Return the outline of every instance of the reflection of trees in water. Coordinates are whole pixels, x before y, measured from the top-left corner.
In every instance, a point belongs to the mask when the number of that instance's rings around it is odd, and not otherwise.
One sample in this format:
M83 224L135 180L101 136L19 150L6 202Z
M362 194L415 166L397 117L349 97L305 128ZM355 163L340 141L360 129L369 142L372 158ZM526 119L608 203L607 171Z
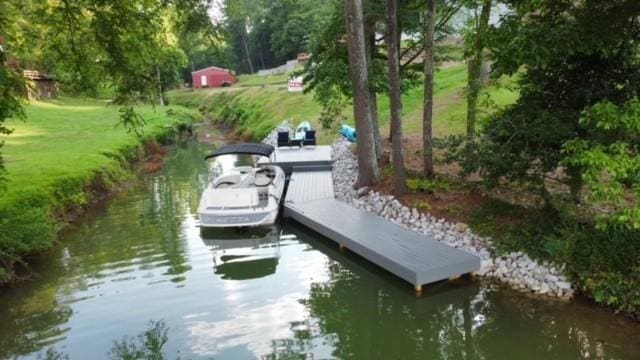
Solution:
M486 346L488 359L506 353L527 350L528 358L540 358L545 356L555 358L636 358L640 350L640 335L637 324L612 314L608 310L584 305L579 300L575 302L566 302L558 300L545 301L526 294L500 290L496 285L495 289L486 293L486 303L491 304L486 310L487 323L477 330L479 341L484 345L499 336L508 341L500 348ZM503 319L513 319L507 322Z
M202 164L201 151L196 143L188 146L179 146L168 155L164 170L160 173L146 177L132 189L125 192L112 203L108 211L108 216L102 216L74 236L68 247L74 264L74 271L80 278L85 277L101 278L113 275L120 271L143 269L149 269L160 266L168 266L166 274L173 275L182 274L189 270L186 260L181 227L189 210L189 202L198 197L198 187L192 183L199 179L199 174L206 171L206 165ZM120 278L127 279L126 271Z
M92 290L98 289L104 281L129 281L154 268L167 267L166 273L175 281L184 281L184 273L190 269L187 263L181 227L189 208L189 204L199 197L199 180L202 174L207 172L206 164L202 159L202 151L196 143L178 148L170 154L163 172L147 177L132 188L124 191L109 204L109 208L81 225L64 242L65 247L53 250L36 270L39 274L33 282L11 289L11 293L0 296L0 323L10 326L0 326L0 359L16 354L27 354L60 341L70 329L63 326L72 317L72 308L67 304L86 296L93 296Z
M399 291L389 291L388 287L382 287L364 277L355 276L333 261L330 265L332 280L326 283L313 285L309 297L305 302L311 314L321 319L318 324L324 333L335 334L337 339L333 356L343 358L420 358L424 356L431 356L435 358L465 358L467 350L464 346L466 336L464 322L469 318L462 315L468 308L467 294L462 294L459 299L440 293L449 301L440 301L430 302L426 299L417 299L407 292Z
M291 323L294 339L274 341L271 358L295 358L292 354L312 354L317 343L326 343L332 350L331 357L340 358L418 359L429 358L439 359L554 358L634 358L640 350L640 337L638 325L623 319L617 325L608 311L571 302L555 301L531 296L493 285L462 280L459 284L446 283L427 287L425 296L417 299L403 282L379 270L352 254L341 254L325 242L309 240L310 244L329 256L328 267L330 280L312 284L309 295L303 302L310 314L305 326ZM312 238L305 230L295 227L288 227L302 238ZM297 332L293 328L305 329Z
M0 308L0 350L0 358L9 358L17 354L28 354L61 340L71 328L63 326L69 321L73 313L72 309L67 305L59 305L57 298L57 285L43 284L25 289L17 290L18 294L12 294L12 298L18 301L18 306L6 306L7 295L0 298L3 304Z
M190 205L199 198L201 185L199 182L202 175L208 173L207 164L203 161L202 150L198 144L191 143L177 147L167 162L165 171L154 177L150 185L152 194L147 205L148 211L145 212L153 221L157 235L160 241L160 246L169 264L169 268L166 273L172 275L182 274L191 269L185 262L184 246L181 227L186 215L190 213ZM180 276L173 279L180 280Z
M328 356L338 358L370 358L393 359L428 358L474 358L473 344L466 345L472 336L471 300L479 291L477 284L457 286L443 284L427 289L429 295L422 298L416 298L410 287L352 254L342 254L326 242L309 240L312 246L329 256L327 264L330 280L312 284L307 298L302 301L309 313L310 317L303 331L294 332L296 341L290 342L279 341L274 347L273 359L297 349L309 354L314 352L314 346L325 346L332 349ZM298 226L288 226L288 230L297 233L300 238L310 239L313 235ZM292 330L300 326L292 323Z

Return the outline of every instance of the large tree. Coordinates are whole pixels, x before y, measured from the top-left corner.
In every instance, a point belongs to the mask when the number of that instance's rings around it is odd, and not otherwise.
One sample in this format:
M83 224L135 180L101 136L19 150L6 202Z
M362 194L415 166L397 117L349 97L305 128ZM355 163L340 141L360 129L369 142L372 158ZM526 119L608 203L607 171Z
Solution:
M433 111L434 76L435 58L434 52L435 50L435 41L434 37L435 33L436 11L436 0L426 0L424 12L424 87L423 114L423 158L424 176L431 179L434 175L433 150L433 138L432 133Z
M362 0L346 0L346 19L348 54L354 101L354 116L356 123L358 154L358 172L357 187L373 185L378 181L380 175L375 150L375 144L371 114L369 74L366 55Z
M0 136L9 134L13 131L4 125L4 121L9 118L16 116L21 117L24 115L21 100L24 95L24 84L20 75L6 65L6 61L8 60L7 51L4 47L2 34L0 31ZM0 192L3 191L5 178L4 176L6 171L4 167L3 159L0 152ZM0 27L4 23L3 14L0 14ZM0 139L0 150L4 142ZM0 6L0 10L3 10L2 6Z
M484 59L484 51L492 4L492 0L482 0L482 5L478 5L475 0L471 3L473 13L471 27L465 39L466 53L468 65L467 102L467 137L471 138L475 137L476 129L477 107L479 94L482 86L482 67ZM479 16L478 13L478 8L481 8Z
M401 87L400 80L400 35L398 23L398 0L387 0L387 26L386 39L388 52L389 82L389 91L391 119L392 154L394 194L401 195L405 193L407 189L404 161L403 150L402 113Z

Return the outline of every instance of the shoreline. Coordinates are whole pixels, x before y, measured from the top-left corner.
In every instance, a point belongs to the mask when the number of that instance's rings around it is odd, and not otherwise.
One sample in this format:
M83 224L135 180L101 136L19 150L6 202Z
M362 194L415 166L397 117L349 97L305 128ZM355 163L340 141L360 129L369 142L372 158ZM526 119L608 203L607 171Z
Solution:
M60 178L60 186L50 190L53 195L47 196L47 200L43 207L46 215L40 218L40 225L48 229L48 237L42 240L48 242L43 247L32 251L27 251L15 256L0 258L0 270L4 270L4 274L0 273L0 289L9 288L16 284L29 279L32 274L30 270L30 259L36 259L45 255L54 248L62 235L75 223L82 220L83 216L92 208L112 198L128 187L132 177L138 172L154 172L160 169L165 160L159 150L165 146L175 144L186 133L191 133L194 124L199 121L193 117L189 123L179 122L165 125L162 131L140 138L136 145L130 145L115 149L102 155L115 159L117 164L114 168L99 168L91 170L92 175L85 182L72 182L77 186L68 187L67 180L74 180L63 177ZM66 203L50 197L59 195L65 192L71 192L77 197L82 197L82 201ZM18 213L7 221L16 221L22 214ZM144 167L149 163L154 168L150 171Z
M498 256L490 239L476 235L465 225L460 223L456 224L404 205L392 195L380 193L367 188L353 189L357 176L358 165L350 143L343 138L339 138L331 144L334 163L332 170L335 198L343 201L354 207L382 217L411 230L430 236L443 243L478 256L481 260L481 268L474 275L495 279L519 291L566 300L571 299L575 293L575 287L562 272L562 268L546 262L538 262L522 252L514 252ZM284 128L291 130L291 125L285 121L262 140L275 146L277 139L277 130Z

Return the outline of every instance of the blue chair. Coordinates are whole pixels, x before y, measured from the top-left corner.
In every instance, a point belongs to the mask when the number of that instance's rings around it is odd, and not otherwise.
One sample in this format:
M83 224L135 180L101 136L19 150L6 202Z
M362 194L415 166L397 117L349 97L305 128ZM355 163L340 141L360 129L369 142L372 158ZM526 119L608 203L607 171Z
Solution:
M308 130L305 132L305 136L303 140L303 146L311 145L314 146L316 145L316 134L315 130Z

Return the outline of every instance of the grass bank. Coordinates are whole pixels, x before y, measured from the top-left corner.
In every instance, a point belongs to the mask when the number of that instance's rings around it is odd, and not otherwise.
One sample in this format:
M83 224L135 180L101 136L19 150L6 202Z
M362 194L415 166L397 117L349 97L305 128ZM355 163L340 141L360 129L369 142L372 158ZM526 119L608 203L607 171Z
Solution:
M198 109L217 123L232 127L245 137L258 141L285 119L292 119L296 123L303 120L309 120L317 128L321 128L318 120L322 107L313 99L312 94L288 93L286 87L286 75L266 76L249 75L241 77L239 82L231 88L190 90L179 90L170 92L169 97L172 103ZM435 98L434 135L441 136L461 133L465 130L466 114L466 102L463 95L466 84L466 67L463 63L439 69L436 74L435 89ZM403 104L404 128L406 134L420 134L422 130L422 116L423 88L419 86L403 94ZM515 91L508 89L508 81L495 83L486 89L484 97L491 100L481 108L481 116L498 107L514 102L518 95ZM382 134L388 134L390 114L388 97L384 94L378 94L378 109ZM334 128L319 130L319 141L325 145L334 141L340 124L334 124ZM353 125L353 112L348 106L344 111L348 123Z
M7 125L15 131L5 138L5 144L2 150L8 173L6 188L1 194L0 201L0 284L12 280L13 265L26 255L46 250L53 245L57 233L73 213L84 207L96 196L113 190L117 184L131 174L131 162L143 156L145 145L154 142L166 143L200 117L197 112L177 106L165 107L137 106L136 110L146 119L142 137L127 133L123 127L119 126L118 108L93 100L64 99L50 102L33 102L26 107L27 121L10 120Z

